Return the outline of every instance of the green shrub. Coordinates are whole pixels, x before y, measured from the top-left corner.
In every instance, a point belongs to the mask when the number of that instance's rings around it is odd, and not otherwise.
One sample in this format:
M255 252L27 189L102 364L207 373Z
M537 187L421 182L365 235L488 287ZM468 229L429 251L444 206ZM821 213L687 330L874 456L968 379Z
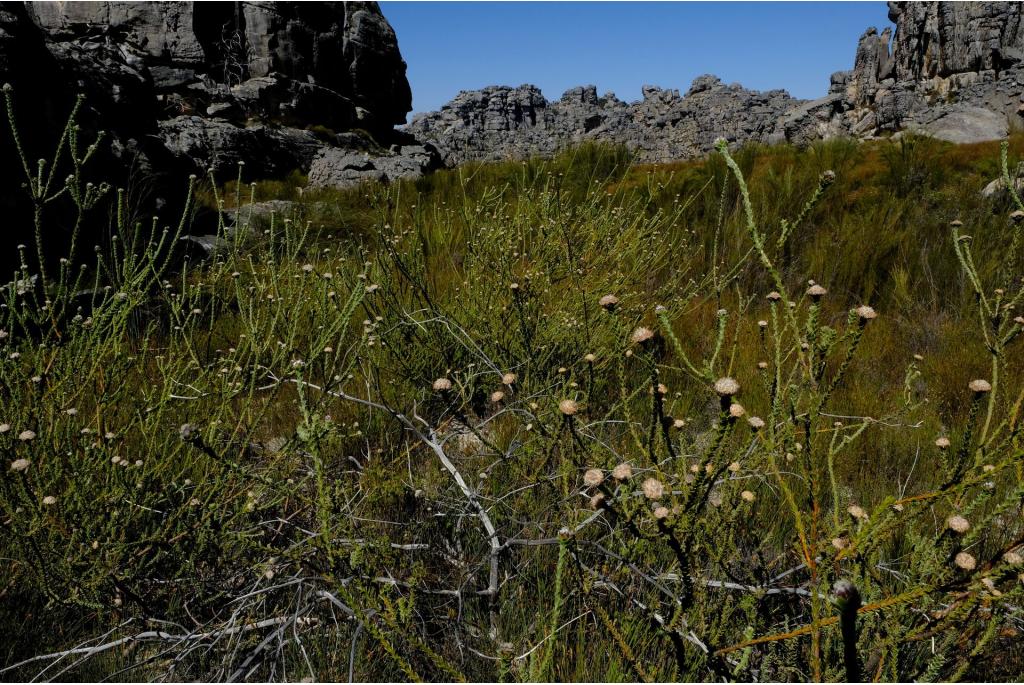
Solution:
M4 655L4 678L496 680L843 680L1009 679L1020 673L1024 468L1020 448L1020 226L1007 218L1018 198L982 200L968 187L996 169L972 148L954 162L887 148L834 141L810 147L722 149L706 160L662 167L636 166L624 150L590 146L544 160L463 167L387 187L303 192L299 177L253 190L194 180L190 198L237 207L278 194L299 203L307 220L273 216L261 227L220 225L225 248L205 263L172 269L178 232L132 224L117 192L90 199L111 209L118 239L79 274L77 260L50 274L26 248L18 277L0 293L0 497ZM929 179L908 198L893 191L893 183ZM79 203L84 180L75 175L65 191Z

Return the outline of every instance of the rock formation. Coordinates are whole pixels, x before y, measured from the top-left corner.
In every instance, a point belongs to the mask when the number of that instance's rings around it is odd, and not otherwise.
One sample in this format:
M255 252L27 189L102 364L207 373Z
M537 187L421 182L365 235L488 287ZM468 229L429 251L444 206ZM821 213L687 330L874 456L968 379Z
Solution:
M248 2L0 2L0 83L11 85L20 132L32 167L38 157L50 157L78 94L86 95L78 120L86 144L102 129L107 135L88 171L90 180L135 188L131 196L141 198L138 212L174 214L184 200L185 176L212 168L220 179L234 178L240 161L249 180L279 176L295 170L310 174L313 184L347 186L366 180L416 176L441 166L436 149L393 127L404 122L411 107L411 92L395 34L375 2ZM0 241L0 281L18 265L16 243L34 244L31 201L14 186L0 194L0 212L10 227ZM66 201L51 208L46 244L67 245L74 212ZM0 133L0 175L15 182L24 180L23 168L9 133ZM100 242L100 235L88 235L82 241ZM205 231L201 217L195 230ZM62 166L56 179L70 171Z
M477 91L463 91L437 112L418 115L406 129L417 137L436 143L449 164L474 159L498 159L536 154L548 155L568 145L588 140L622 143L637 151L641 161L660 161L689 157L709 151L717 137L723 136L733 141L772 141L778 119L800 102L783 90L756 92L735 84L724 84L716 77L707 74L695 79L684 97L677 91L644 85L642 101L627 104L611 93L598 97L595 85L569 89L556 102L548 102L537 87L528 84L516 88L493 86Z
M563 147L589 140L625 144L643 161L666 161L704 154L720 136L734 142L806 142L841 135L869 138L913 129L960 143L1003 137L1024 112L1024 30L1021 3L890 2L889 16L895 27L866 30L856 47L852 70L833 74L826 96L813 100L797 100L782 90L759 92L706 75L695 78L687 92L644 85L641 99L630 103L590 86L576 87L549 102L535 86L495 86L461 93L437 112L418 115L409 126L398 130L411 106L411 95L395 34L374 2L246 2L0 2L0 80L14 83L27 121L47 123L40 130L56 130L78 91L88 95L84 126L112 131L111 154L148 172L228 169L243 161L250 177L278 175L295 168L309 174L312 184L349 185L364 179L404 178L424 173L440 165L439 147L447 163L552 154Z
M4 4L8 14L19 14L18 31L36 36L33 48L56 64L59 75L52 88L71 101L77 91L86 93L85 119L112 132L115 152L146 170L226 168L244 160L252 177L274 176L295 168L307 172L321 149L366 150L416 144L406 133L395 130L411 108L411 93L394 32L375 2L33 2ZM0 80L29 82L36 67L18 60L0 64ZM430 161L417 152L420 173L437 165L436 154Z
M880 36L871 28L860 39L853 71L833 75L833 84L845 85L844 98L834 109L840 129L861 137L902 130L918 130L956 143L1004 138L1010 123L1019 117L1024 86L1024 27L1021 23L1021 3L965 2L889 2L889 19L895 23L895 34L888 29Z
M896 27L866 30L856 48L852 71L833 73L827 95L811 101L796 100L783 91L755 92L736 85L726 85L713 76L697 77L686 94L645 85L642 100L626 104L610 93L598 97L594 85L570 89L557 101L549 103L535 86L514 87L492 86L476 91L463 91L438 111L417 115L406 129L419 138L439 144L447 162L544 155L585 139L627 144L642 161L668 161L705 153L719 136L735 142L792 142L800 144L839 135L869 138L911 129L958 143L1005 138L1012 123L1024 115L1024 31L1021 2L889 2L889 17Z
M36 22L46 34L52 52L87 78L118 68L129 70L139 82L152 88L164 113L189 112L231 119L255 116L299 123L331 124L343 129L357 123L376 132L387 132L393 124L402 124L411 106L411 95L395 34L375 3L213 2L171 2L149 3L119 2L32 2L30 8Z

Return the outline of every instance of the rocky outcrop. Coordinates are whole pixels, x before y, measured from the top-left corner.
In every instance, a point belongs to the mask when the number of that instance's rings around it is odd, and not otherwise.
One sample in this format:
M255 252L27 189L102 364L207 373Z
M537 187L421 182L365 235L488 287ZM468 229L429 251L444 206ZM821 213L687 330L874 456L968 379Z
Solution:
M858 107L867 106L881 83L893 75L893 60L889 50L892 34L891 28L886 28L880 35L873 26L867 30L859 39L854 61L854 67L848 78L835 78L833 82L842 83L845 87L846 102Z
M1010 121L1019 118L1024 87L1024 32L1021 3L957 2L889 2L889 17L896 25L891 37L888 29L880 35L870 28L860 40L853 71L836 76L845 83L845 98L840 108L847 128L854 135L868 136L903 130L915 130L954 142L977 142L1006 136Z
M1024 37L1022 3L944 2L891 2L888 13L895 26L865 31L855 49L853 70L833 74L827 95L811 101L793 100L785 91L755 92L736 85L726 85L713 76L697 77L686 94L645 85L642 100L626 104L611 94L598 97L592 85L569 90L557 101L549 103L535 86L493 87L463 92L437 112L417 115L407 129L421 139L438 143L449 163L469 160L548 155L568 145L587 140L601 140L628 145L642 161L666 161L704 154L719 136L735 142L792 142L800 144L834 136L875 137L910 129L958 143L1000 139L1024 113Z
M944 79L958 75L991 72L997 74L1018 65L1024 58L1024 27L1022 23L1022 5L1018 2L889 2L889 18L898 26L893 47L894 77L899 81L919 82L937 78Z
M384 182L417 178L440 166L441 160L437 151L432 145L395 145L388 153L372 155L367 152L359 153L333 148L321 148L312 162L309 173L309 184L313 187L342 187L356 183L369 178Z
M275 127L259 124L242 127L223 120L214 119L210 120L195 115L178 117L159 121L157 136L168 149L197 168L234 169L240 162L255 169L260 176L281 176L294 169L308 169L324 143L312 132L290 127Z
M449 164L474 159L499 159L537 154L548 155L566 146L589 140L624 144L635 150L643 162L689 157L710 150L718 136L735 141L754 140L768 142L774 138L778 120L786 111L801 103L782 90L763 92L748 90L736 84L724 84L715 76L705 75L694 80L687 94L645 85L642 100L627 104L610 92L599 97L594 86L576 87L565 92L558 101L549 102L534 85L515 87L494 86L477 91L464 91L437 112L417 115L406 129L417 137L436 143Z
M892 2L888 11L894 27L867 30L857 43L851 70L833 74L826 96L813 100L797 100L783 90L753 91L706 74L695 79L686 92L644 85L641 99L630 103L590 86L572 88L551 102L534 86L495 86L461 93L438 111L419 115L403 130L395 130L410 109L411 94L394 32L374 2L44 2L0 3L0 79L14 82L34 121L43 121L54 131L77 91L87 94L86 128L111 130L113 154L146 170L228 169L242 161L251 176L276 175L297 167L317 185L349 185L363 179L394 179L425 173L438 164L544 155L589 140L627 145L646 163L705 154L719 137L736 143L789 141L800 144L839 135L869 138L911 129L960 143L1001 138L1024 114L1024 30L1021 3Z
M48 2L4 3L20 7L19 32L34 34L35 48L56 66L55 90L71 101L77 91L87 95L83 120L110 131L115 153L148 172L220 169L244 162L251 177L274 176L296 168L306 173L322 147L361 150L367 147L413 144L408 135L393 128L405 122L412 98L395 33L375 2ZM30 81L36 64L13 62L6 67L0 64L0 79Z
M317 160L316 182L344 186L370 181L414 176L440 166L438 154L394 126L405 122L412 98L396 36L375 2L0 2L0 83L10 84L22 140L30 161L51 155L79 93L86 97L77 119L84 147L105 130L104 142L86 170L90 180L143 190L131 194L142 199L138 211L172 216L183 207L185 176L213 169L220 179L234 178L241 162L249 179L281 176L295 169L308 174ZM7 227L0 238L0 280L18 266L16 244L35 245L31 201L12 184L14 192L0 193L0 212ZM68 246L75 214L66 198L48 207L49 225L43 244ZM24 178L23 166L10 136L0 132L0 176L15 182ZM371 162L331 170L330 161L349 155L367 155ZM98 243L107 222L87 222L97 233L79 237L81 245ZM197 215L194 228L202 233L213 218ZM70 170L66 156L53 178L62 179Z
M223 105L237 103L244 114L246 101L268 91L260 104L330 102L329 117L349 125L359 118L366 128L386 132L392 125L404 123L411 104L411 94L395 35L375 3L221 2L31 2L29 8L38 26L45 32L52 52L78 72L102 76L115 69L131 71L140 83L153 89L164 109L191 109L202 115L212 103L221 114L230 111ZM262 110L261 115L289 117L294 108Z

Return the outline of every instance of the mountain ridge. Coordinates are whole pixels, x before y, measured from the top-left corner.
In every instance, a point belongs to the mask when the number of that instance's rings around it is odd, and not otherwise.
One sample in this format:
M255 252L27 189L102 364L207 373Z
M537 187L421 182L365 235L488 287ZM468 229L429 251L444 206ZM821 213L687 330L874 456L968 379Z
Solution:
M695 78L685 96L674 90L645 85L642 100L627 103L610 93L598 99L594 85L570 88L557 100L547 100L535 85L493 86L461 92L438 111L416 114L405 130L440 147L447 164L552 153L567 146L590 140L623 144L634 150L642 162L663 162L707 153L719 136L735 143L753 142L805 144L813 140L845 135L867 139L913 129L959 143L1002 138L1018 122L1024 107L1024 27L1020 3L889 2L889 17L895 27L868 28L858 40L852 69L833 73L825 96L810 100L795 99L783 89L758 91L723 82L709 73Z

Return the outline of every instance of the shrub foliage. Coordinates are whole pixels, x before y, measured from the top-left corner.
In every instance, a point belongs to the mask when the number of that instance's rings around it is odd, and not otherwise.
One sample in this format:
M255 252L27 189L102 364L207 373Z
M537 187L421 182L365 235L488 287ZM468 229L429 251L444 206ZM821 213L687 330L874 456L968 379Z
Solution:
M658 167L635 166L624 150L586 145L549 160L466 166L417 181L345 191L303 191L299 176L264 187L191 178L181 220L136 222L128 194L87 181L90 154L72 120L52 162L25 163L25 189L37 209L37 246L18 246L22 267L0 293L0 540L4 678L480 680L947 680L1012 677L1021 671L1024 463L1021 448L1021 202L1013 191L984 200L963 189L1000 170L1008 182L1011 151L951 147L923 139L869 145L835 140L806 148L721 148L706 161ZM85 223L110 221L109 241L88 258L73 236L63 260L51 263L47 207L70 201L74 237ZM183 260L180 252L198 202L219 211L217 252L207 261ZM294 198L293 210L257 219L245 209L273 196Z

